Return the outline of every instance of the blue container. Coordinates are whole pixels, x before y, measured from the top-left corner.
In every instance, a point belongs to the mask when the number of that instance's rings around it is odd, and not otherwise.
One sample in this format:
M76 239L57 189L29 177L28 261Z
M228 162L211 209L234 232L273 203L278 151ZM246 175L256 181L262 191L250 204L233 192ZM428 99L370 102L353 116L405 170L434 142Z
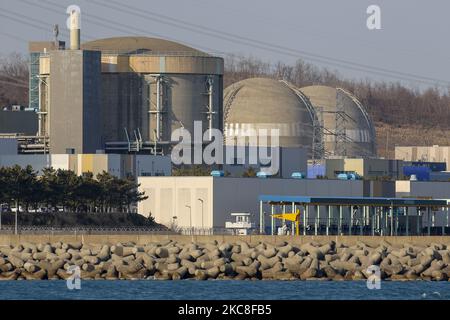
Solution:
M223 171L215 170L213 172L212 170L210 175L214 177L222 177L224 176L224 172Z
M428 167L433 172L440 172L448 170L445 162L428 162L414 161L416 162L412 162L412 166L419 167Z
M416 175L418 181L429 181L430 179L430 172L432 171L429 167L425 166L404 166L403 169L403 174L408 177L412 175Z

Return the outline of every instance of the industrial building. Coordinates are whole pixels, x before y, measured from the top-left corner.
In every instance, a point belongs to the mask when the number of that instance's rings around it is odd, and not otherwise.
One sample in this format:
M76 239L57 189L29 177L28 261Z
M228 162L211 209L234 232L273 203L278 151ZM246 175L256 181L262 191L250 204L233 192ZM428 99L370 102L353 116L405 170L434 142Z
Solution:
M282 224L282 230L288 230L288 234L317 235L321 234L330 235L376 235L383 236L414 235L431 234L435 229L433 218L437 215L447 222L439 227L440 235L448 234L449 208L450 204L447 200L439 199L375 197L299 196L267 195L259 195L259 228L261 233L267 233L268 228L271 235L276 234L277 222L275 218L289 218L293 223L289 228L286 223ZM271 228L266 227L267 216L271 217ZM297 212L294 219L292 219L293 212Z
M395 184L392 182L356 180L352 181L311 179L251 178L207 177L139 177L140 190L150 197L138 204L138 212L145 216L153 216L158 223L169 225L175 222L179 227L190 228L214 228L219 229L224 228L226 221L230 221L232 212L249 212L252 221L258 223L259 211L259 204L258 199L259 195L276 194L284 195L301 194L307 196L378 197L395 197ZM265 224L269 225L269 216Z
M314 108L320 123L323 129L323 146L325 157L342 157L357 158L362 157L367 158L376 156L376 136L374 126L372 121L364 106L353 94L342 88L336 88L324 86L310 86L299 89L307 97Z
M404 178L403 169L404 164L402 160L381 159L365 158L345 158L341 159L325 159L326 172L325 175L328 179L333 179L337 178L339 174L355 174L362 179L384 179L395 180Z
M201 121L204 129L213 128L222 129L223 74L223 59L171 41L144 37L121 37L102 39L80 44L79 39L79 24L76 16L72 18L70 48L65 50L61 47L38 52L34 49L32 55L39 58L39 66L31 69L30 82L39 79L38 85L30 88L30 97L38 97L39 121L39 136L48 138L48 146L51 153L95 153L99 150L104 150L108 153L126 153L130 152L158 154L166 154L170 151L172 131L177 128L184 128L193 133L194 121ZM40 46L32 43L29 48L35 48Z
M435 145L431 146L395 146L395 158L400 159L405 161L430 162L442 162L446 163L446 168L450 168L450 146L444 146Z
M140 176L167 176L171 175L171 160L169 156L114 154L46 154L24 155L11 154L7 155L0 155L0 167L10 167L16 165L23 167L30 166L41 175L43 169L52 167L53 169L70 170L74 172L78 175L82 175L89 172L95 176L105 171L120 178L131 176L135 177Z

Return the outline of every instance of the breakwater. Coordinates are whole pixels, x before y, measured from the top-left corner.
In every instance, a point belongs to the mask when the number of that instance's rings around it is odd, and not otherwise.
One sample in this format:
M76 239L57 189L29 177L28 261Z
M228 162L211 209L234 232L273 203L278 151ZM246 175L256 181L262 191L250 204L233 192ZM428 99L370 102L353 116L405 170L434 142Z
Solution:
M450 276L450 239L445 237L395 237L386 239L368 237L263 237L176 237L172 239L160 236L138 241L123 241L128 237L123 237L121 242L110 242L114 237L91 238L82 236L80 240L67 241L64 237L54 241L31 242L29 237L4 237L0 239L0 279L5 280L28 279L67 279L71 274L67 271L73 266L79 266L82 279L149 279L166 280L195 279L200 280L221 279L332 280L364 280L372 274L366 269L372 265L379 266L381 279L390 280L424 280L447 281ZM102 241L93 242L94 238Z

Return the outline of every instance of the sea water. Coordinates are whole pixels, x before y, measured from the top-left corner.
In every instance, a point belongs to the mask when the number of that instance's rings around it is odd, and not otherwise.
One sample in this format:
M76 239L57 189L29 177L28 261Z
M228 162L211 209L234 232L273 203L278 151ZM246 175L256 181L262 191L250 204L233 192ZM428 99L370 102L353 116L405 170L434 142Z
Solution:
M69 290L66 281L59 280L45 281L23 281L0 281L0 300L19 299L57 300L62 299L80 299L84 300L99 299L108 299L131 300L139 299L162 300L263 300L267 299L280 300L362 300L396 300L400 299L429 300L450 300L450 282L410 281L400 282L382 281L380 289L368 289L365 281L277 281L217 280L199 281L193 280L171 281L143 280L130 281L118 280L109 281L95 280L81 280L81 288Z

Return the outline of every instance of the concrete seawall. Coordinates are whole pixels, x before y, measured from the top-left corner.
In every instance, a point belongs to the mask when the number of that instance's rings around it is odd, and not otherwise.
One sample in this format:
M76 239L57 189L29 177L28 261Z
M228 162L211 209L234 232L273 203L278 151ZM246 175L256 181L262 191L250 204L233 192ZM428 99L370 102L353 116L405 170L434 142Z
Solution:
M373 237L351 236L334 237L318 236L202 236L156 235L0 235L0 280L30 280L67 279L76 268L82 279L110 280L127 279L145 279L168 280L194 279L201 280L213 279L254 280L360 280L371 279L375 276L387 280L422 280L447 281L450 277L450 237Z
M201 236L173 235L107 235L16 235L0 235L0 245L16 245L22 242L41 243L46 242L50 243L59 242L83 242L87 244L114 244L120 242L133 242L137 244L144 245L147 243L171 240L184 244L194 242L198 243L215 241L219 242L235 242L239 240L249 242L261 242L273 244L284 241L293 245L299 245L313 241L321 243L325 243L333 241L338 245L341 243L350 246L354 245L361 241L370 246L375 246L384 241L394 246L400 246L406 243L417 245L427 245L431 243L438 243L450 245L450 236L387 236L383 237L377 236L279 236L262 235L242 236L214 235Z

